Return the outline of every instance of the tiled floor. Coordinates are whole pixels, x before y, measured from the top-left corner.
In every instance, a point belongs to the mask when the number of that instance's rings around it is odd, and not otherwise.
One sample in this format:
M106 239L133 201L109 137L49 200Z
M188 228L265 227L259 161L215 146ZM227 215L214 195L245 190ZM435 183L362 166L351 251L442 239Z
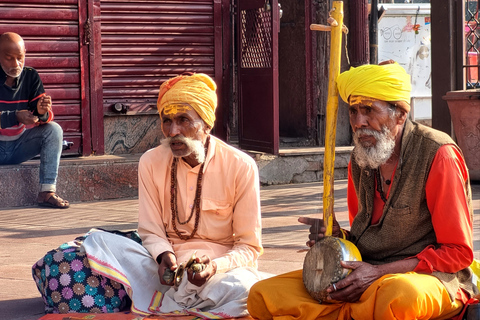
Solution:
M42 209L35 207L0 210L0 319L19 320L33 320L43 316L43 304L31 275L31 266L48 251L57 247L61 244L83 234L93 227L100 227L108 229L131 230L136 228L138 203L137 199L81 203L74 203L68 210ZM260 259L258 268L262 271L278 274L302 268L307 247L305 245L308 233L308 227L297 222L299 216L321 217L322 195L322 183L306 183L263 187L261 188L264 255ZM337 180L335 184L335 212L342 226L348 226L346 198L346 180ZM474 229L475 258L480 259L480 184L472 184L475 214Z

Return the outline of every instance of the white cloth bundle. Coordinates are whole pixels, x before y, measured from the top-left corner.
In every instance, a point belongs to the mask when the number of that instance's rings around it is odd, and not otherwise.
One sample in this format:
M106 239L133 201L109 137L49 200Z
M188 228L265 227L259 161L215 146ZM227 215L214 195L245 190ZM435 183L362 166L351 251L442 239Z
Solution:
M100 231L92 234L84 241L83 245L93 271L115 280L123 284L133 302L130 310L139 314L192 315L204 318L213 319L240 317L248 315L246 304L250 287L257 281L270 276L265 274L260 275L255 269L247 267L234 269L224 273L214 275L207 283L200 287L194 285L184 278L177 289L170 286L165 286L160 283L157 263L143 246L130 239L106 232Z

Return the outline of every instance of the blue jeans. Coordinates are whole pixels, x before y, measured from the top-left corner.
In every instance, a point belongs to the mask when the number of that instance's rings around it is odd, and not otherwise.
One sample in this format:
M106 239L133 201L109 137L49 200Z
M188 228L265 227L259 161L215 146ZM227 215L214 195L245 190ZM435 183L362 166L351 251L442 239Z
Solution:
M18 164L31 159L40 153L40 167L39 172L40 192L48 191L52 192L56 192L56 183L60 158L62 152L63 132L62 128L56 122L50 122L26 130L18 139L11 141L0 141L0 165L13 164Z

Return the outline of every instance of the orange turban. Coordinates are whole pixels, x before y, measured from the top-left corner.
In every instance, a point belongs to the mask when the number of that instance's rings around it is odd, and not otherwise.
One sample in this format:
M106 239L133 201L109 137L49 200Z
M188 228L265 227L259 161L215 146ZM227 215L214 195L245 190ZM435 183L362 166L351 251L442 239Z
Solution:
M181 104L187 104L192 107L211 129L213 127L215 120L215 112L217 105L216 85L212 78L205 74L199 73L190 76L186 75L182 75L169 79L160 86L160 90L157 102L157 107L160 115L164 108L170 105Z

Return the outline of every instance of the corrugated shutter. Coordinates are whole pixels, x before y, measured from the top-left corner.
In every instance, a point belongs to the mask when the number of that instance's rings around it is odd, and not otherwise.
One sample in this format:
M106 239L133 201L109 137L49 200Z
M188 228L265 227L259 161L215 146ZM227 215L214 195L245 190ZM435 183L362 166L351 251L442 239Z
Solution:
M26 65L37 69L43 82L47 94L52 96L55 119L62 127L64 131L64 140L74 142L72 149L63 153L81 153L82 133L81 108L81 83L79 31L79 10L78 0L15 0L13 1L1 1L0 6L0 34L9 31L18 33L24 38L27 50Z
M162 82L171 77L187 71L194 72L202 72L215 77L215 41L214 18L214 1L196 0L139 0L135 1L125 0L101 0L102 73L103 85L104 110L106 114L111 113L111 106L116 103L121 103L129 106L129 111L146 113L155 111L159 86Z

